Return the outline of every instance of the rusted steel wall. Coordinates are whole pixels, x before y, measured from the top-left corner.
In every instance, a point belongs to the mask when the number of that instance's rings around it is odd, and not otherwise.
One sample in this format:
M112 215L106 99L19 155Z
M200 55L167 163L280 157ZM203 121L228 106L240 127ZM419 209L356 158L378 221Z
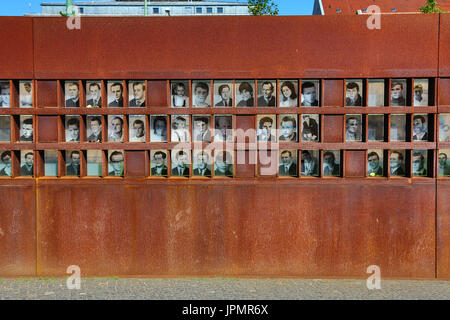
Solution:
M438 181L437 192L437 277L449 279L450 277L450 200L450 181L443 181Z

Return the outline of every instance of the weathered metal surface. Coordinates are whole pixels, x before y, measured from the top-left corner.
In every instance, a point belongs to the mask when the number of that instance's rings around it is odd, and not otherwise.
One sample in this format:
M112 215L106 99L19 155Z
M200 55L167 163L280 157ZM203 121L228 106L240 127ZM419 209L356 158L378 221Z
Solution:
M437 254L437 277L449 279L450 277L450 181L446 180L439 180L437 183L437 248L436 246Z

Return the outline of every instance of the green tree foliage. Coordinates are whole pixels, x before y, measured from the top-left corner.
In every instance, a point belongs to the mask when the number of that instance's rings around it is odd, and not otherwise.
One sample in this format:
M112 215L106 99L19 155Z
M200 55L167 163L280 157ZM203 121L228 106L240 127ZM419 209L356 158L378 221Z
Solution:
M424 6L419 8L419 10L423 13L442 13L447 12L442 10L441 10L436 0L427 0L427 1Z
M277 15L278 13L278 5L276 4L271 0L248 0L248 7L251 14L256 16L267 15Z

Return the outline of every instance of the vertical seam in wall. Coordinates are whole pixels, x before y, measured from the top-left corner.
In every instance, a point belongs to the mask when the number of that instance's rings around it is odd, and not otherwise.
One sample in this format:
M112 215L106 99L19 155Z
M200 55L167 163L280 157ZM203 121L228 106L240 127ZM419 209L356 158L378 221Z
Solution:
M438 146L438 138L436 135L435 140L435 200L435 278L438 278L438 217L438 178L439 174L438 165L438 157L439 153ZM435 118L435 129L436 127L436 121L439 125L439 98L438 100L439 95L440 65L440 31L441 23L440 19L442 14L438 13L438 37L437 42L438 40L437 49L437 78L435 86L437 87L437 91L435 88L436 98L435 96L436 108L437 115Z

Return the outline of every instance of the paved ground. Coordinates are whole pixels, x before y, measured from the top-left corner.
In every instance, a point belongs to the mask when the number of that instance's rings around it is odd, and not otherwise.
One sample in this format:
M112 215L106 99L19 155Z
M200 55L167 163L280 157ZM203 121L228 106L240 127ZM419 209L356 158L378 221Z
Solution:
M219 299L284 299L418 299L450 299L450 281L428 281L382 280L380 290L367 290L366 280L334 280L290 279L246 279L224 278L204 278L158 279L100 278L82 279L80 290L67 290L66 279L0 279L0 300L10 299L154 299L181 299L196 300Z

